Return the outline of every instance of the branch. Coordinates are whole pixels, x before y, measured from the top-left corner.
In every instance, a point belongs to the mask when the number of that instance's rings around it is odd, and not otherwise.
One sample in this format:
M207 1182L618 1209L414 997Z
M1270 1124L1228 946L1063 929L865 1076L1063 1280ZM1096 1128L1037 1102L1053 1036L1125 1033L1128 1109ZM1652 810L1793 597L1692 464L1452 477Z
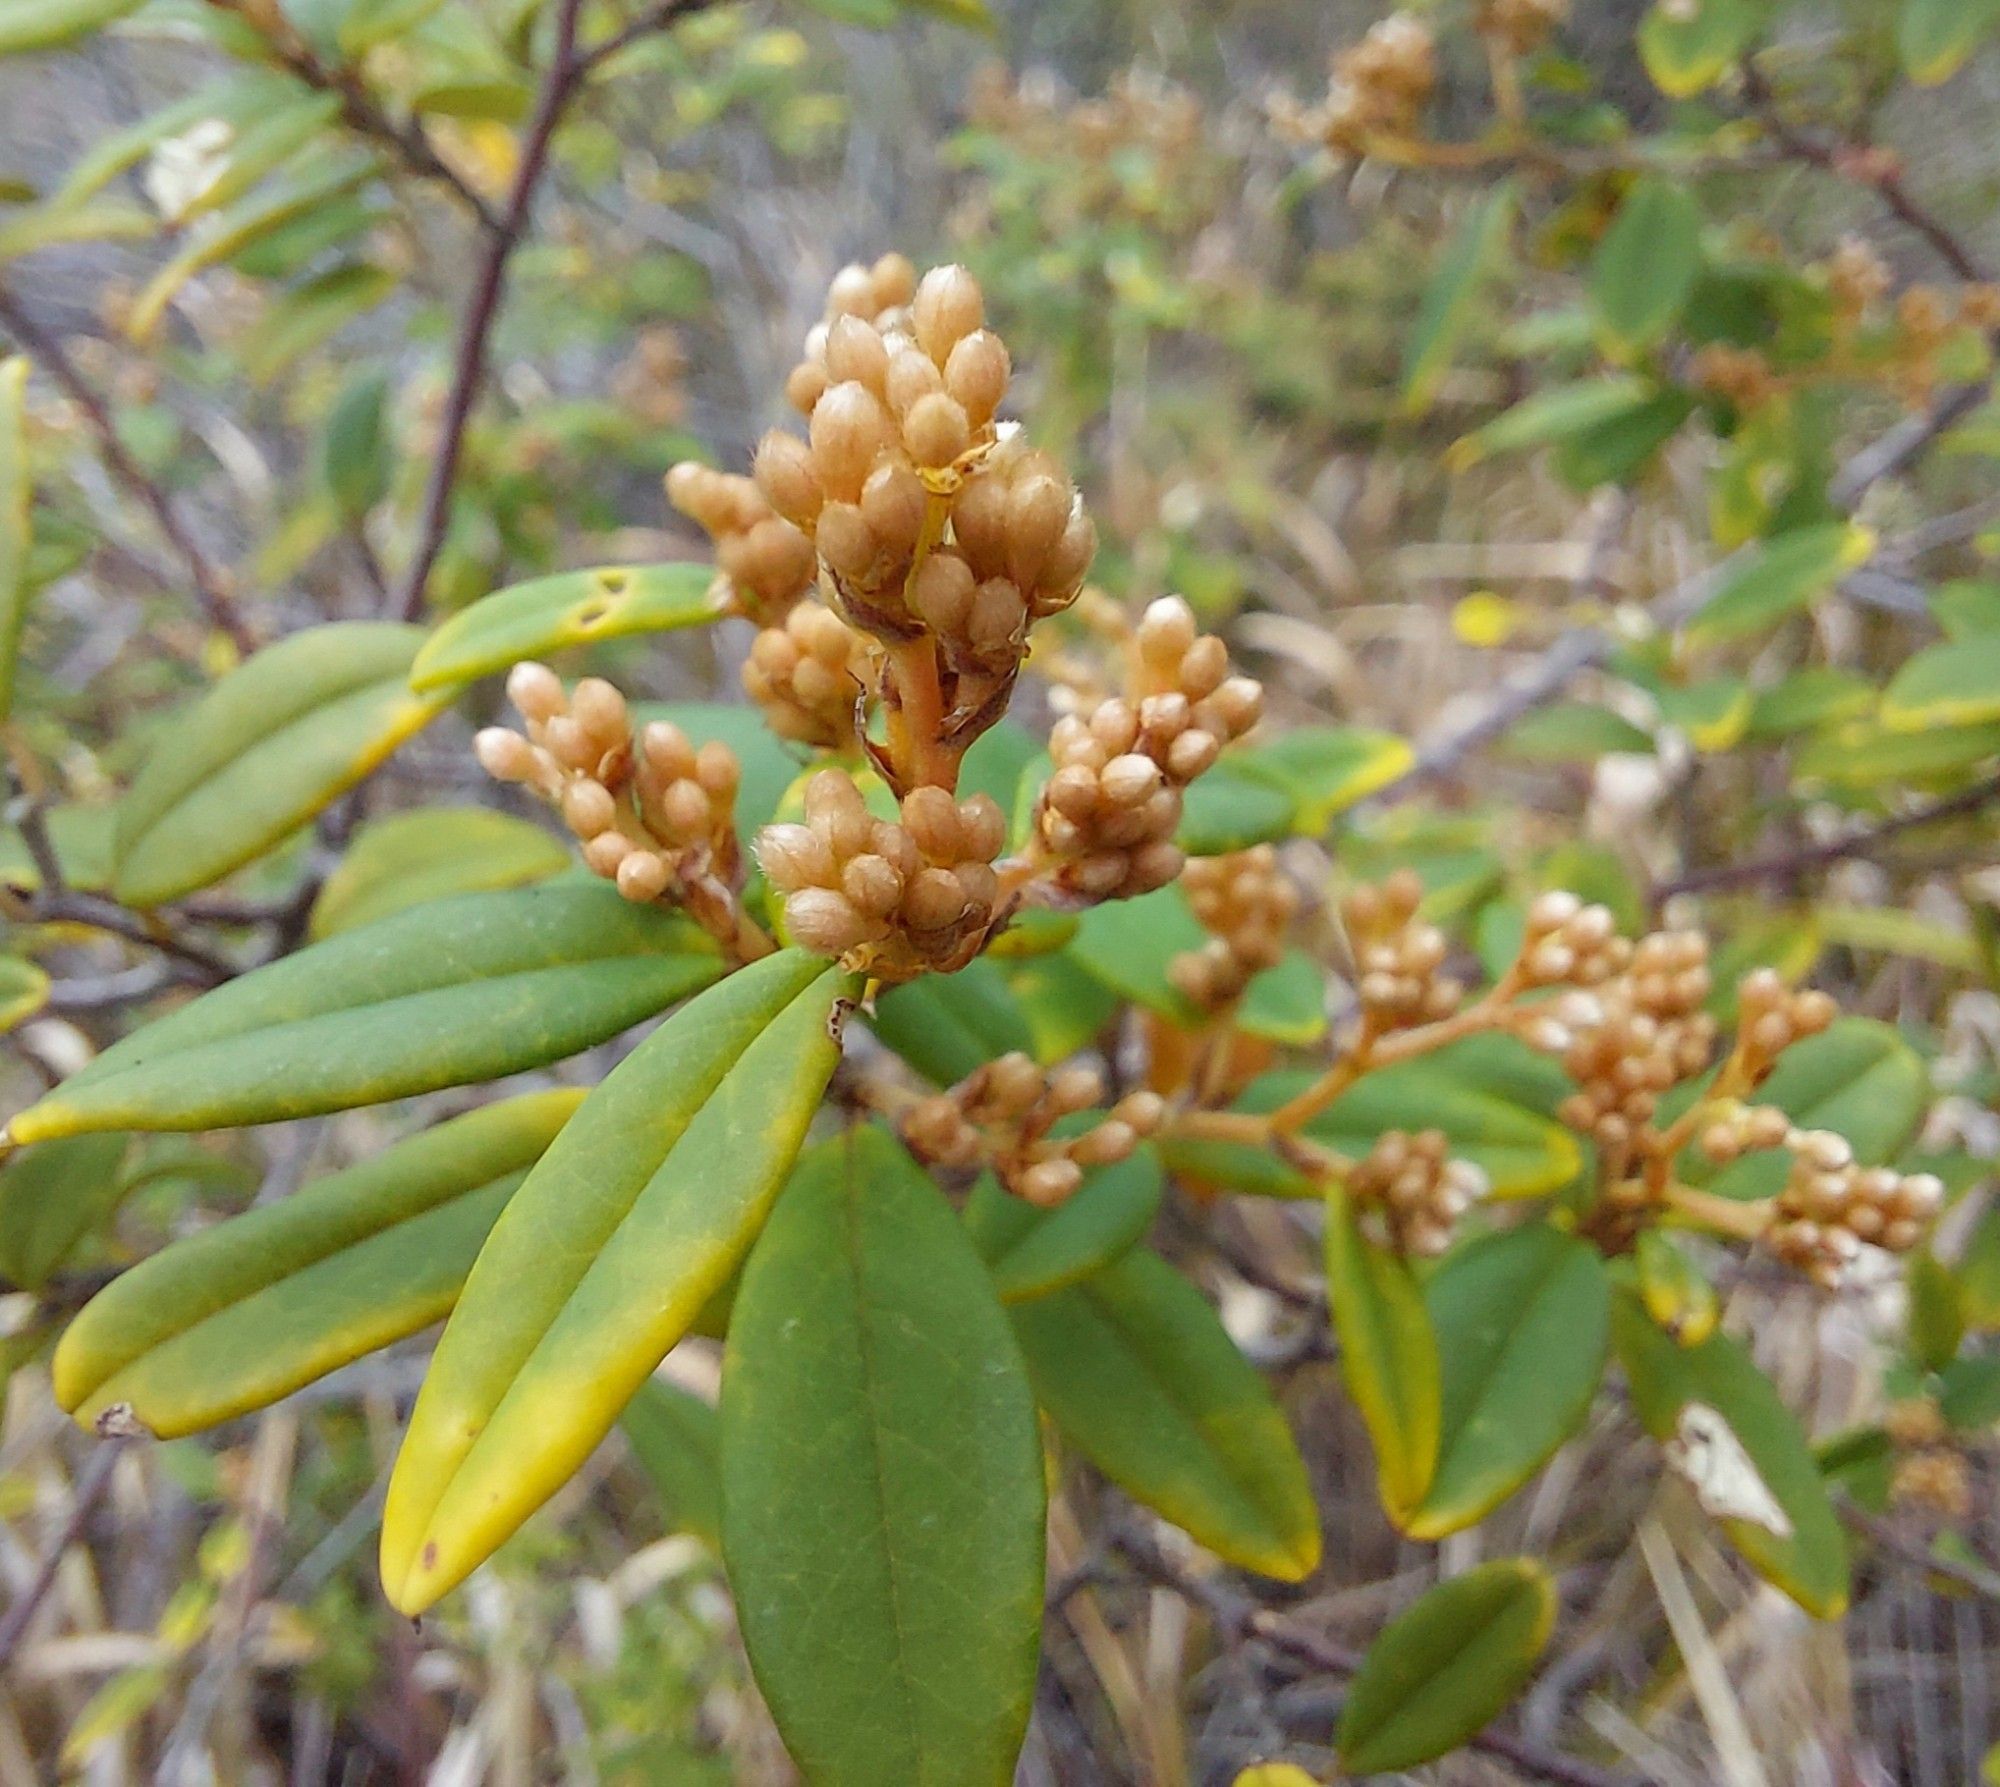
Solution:
M166 491L137 464L121 440L106 402L84 377L58 338L26 313L12 292L0 285L0 322L30 357L37 362L86 417L98 437L103 460L114 478L151 513L161 532L184 563L203 608L212 623L229 636L240 652L247 654L257 648L258 638L238 609L224 573L209 560L191 536Z
M104 1435L76 1484L71 1510L30 1583L0 1619L0 1668L4 1667L18 1647L34 1617L53 1585L63 1558L82 1535L109 1486L118 1457L133 1435L101 1424Z
M1847 859L1868 856L1884 841L1914 829L1977 813L1988 804L2000 800L2000 775L1952 795L1830 842L1784 853L1715 865L1654 886L1649 897L1655 906L1676 895L1745 885L1767 880L1787 880Z
M639 18L599 44L579 50L576 40L580 0L559 0L554 46L523 141L515 179L505 206L492 229L461 326L442 432L427 489L419 539L393 610L401 619L412 620L420 614L425 588L444 540L467 425L485 377L489 340L504 291L509 261L526 233L537 187L545 170L553 135L574 97L596 67L641 37L706 7L712 0L660 0Z
M1260 1641L1315 1670L1346 1677L1359 1671L1364 1654L1320 1635L1248 1600L1220 1581L1196 1577L1175 1565L1149 1539L1128 1530L1117 1533L1111 1543L1143 1576L1201 1609L1229 1642ZM1525 1774L1566 1787L1633 1787L1632 1778L1509 1733L1489 1728L1468 1740L1467 1747L1500 1759Z
M2000 1574L1976 1562L1943 1556L1905 1537L1891 1522L1871 1514L1844 1496L1836 1500L1836 1510L1843 1522L1885 1552L1914 1567L1951 1582L1987 1600L2000 1604Z

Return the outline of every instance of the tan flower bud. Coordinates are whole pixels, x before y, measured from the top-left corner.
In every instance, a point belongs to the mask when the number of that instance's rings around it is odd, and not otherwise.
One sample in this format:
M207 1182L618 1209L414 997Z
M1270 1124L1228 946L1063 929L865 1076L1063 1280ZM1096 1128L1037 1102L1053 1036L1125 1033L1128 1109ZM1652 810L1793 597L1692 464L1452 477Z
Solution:
M914 551L926 518L927 498L920 478L910 466L892 460L878 465L864 483L859 508L881 549L901 560Z
M912 404L904 420L903 439L913 459L921 466L937 468L949 465L968 449L971 441L971 431L965 410L954 398L943 393L934 393L919 398Z
M903 895L903 878L886 859L871 852L865 852L848 860L841 874L841 890L857 910L870 919L885 920L894 912Z
M957 924L967 914L968 904L957 877L947 868L927 867L919 871L909 885L902 906L903 919L913 931L935 932Z
M963 634L976 584L970 569L954 551L942 550L929 554L918 569L910 589L910 605L918 617L935 632L948 638Z
M1038 1163L1026 1169L1014 1184L1015 1191L1024 1201L1042 1208L1052 1208L1066 1201L1082 1184L1082 1171L1073 1160L1058 1157Z
M474 754L487 773L500 781L534 783L540 779L541 761L535 749L526 738L504 727L490 727L479 730L474 739Z
M787 377L785 393L788 402L803 415L810 415L831 383L825 367L810 361L804 361L797 365Z
M879 333L871 324L854 315L842 315L832 323L827 337L825 362L829 375L836 385L847 382L859 382L879 397L884 392L889 361L887 350Z
M842 267L830 284L827 302L827 314L830 318L857 317L864 318L872 316L877 308L874 281L870 271L857 263Z
M892 443L892 422L880 399L864 385L855 380L834 384L814 407L809 424L809 436L815 473L829 495L850 503L855 500L878 455Z
M912 321L919 345L941 368L958 342L980 328L983 322L983 298L976 280L963 266L951 265L931 269L920 281L911 304Z
M828 502L822 511L815 536L819 554L838 576L850 579L863 579L873 568L879 551L875 535L858 506L848 501Z
M785 922L795 941L808 950L836 957L880 936L880 927L867 920L842 893L822 888L808 888L790 895L785 904Z
M648 903L658 899L666 889L670 878L666 861L656 852L635 849L624 857L617 867L614 881L621 896L636 903Z
M934 863L947 864L957 861L962 854L963 826L959 809L949 792L941 787L925 785L910 790L901 803L902 824L924 856Z
M812 452L806 442L775 429L765 434L756 451L753 474L759 489L778 514L801 527L812 526L825 497L813 468Z
M965 336L952 348L944 368L944 382L952 397L959 402L972 426L981 427L991 420L1005 393L1011 370L1008 352L998 336L982 328Z
M944 377L927 355L912 346L897 352L891 358L886 377L886 396L891 409L898 417L905 417L919 401L929 395L943 393L945 389Z
M911 302L917 287L917 276L913 265L904 255L891 251L880 256L870 269L872 293L877 311L903 307Z
M570 781L563 793L560 804L564 822L578 838L587 839L613 827L617 817L616 801L603 783L585 777Z
M758 835L755 851L769 881L782 892L791 893L810 886L830 886L836 879L839 871L825 838L808 825L785 823L766 826Z

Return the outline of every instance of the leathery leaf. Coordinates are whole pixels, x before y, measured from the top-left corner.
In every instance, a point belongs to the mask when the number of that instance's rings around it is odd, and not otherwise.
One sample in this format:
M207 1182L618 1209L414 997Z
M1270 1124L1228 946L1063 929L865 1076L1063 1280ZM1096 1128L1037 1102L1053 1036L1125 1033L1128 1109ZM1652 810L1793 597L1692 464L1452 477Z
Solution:
M556 1090L506 1100L436 1126L276 1203L256 1208L175 1243L117 1278L85 1307L62 1337L53 1362L57 1400L87 1427L108 1407L123 1403L160 1438L182 1435L264 1406L343 1364L426 1327L448 1312L500 1208L582 1099L580 1091Z
M476 1261L420 1394L390 1484L382 1531L382 1578L393 1605L415 1615L464 1578L575 1472L748 1249L793 1161L839 1055L836 1003L856 991L855 979L821 958L784 950L740 969L677 1012L598 1086L510 1201Z
M1006 1787L1032 1705L1042 1612L1045 1497L1038 1423L1019 1353L971 1242L927 1177L885 1130L863 1126L807 1152L750 1256L731 1329L722 1400L723 1550L750 1660L790 1752L814 1787Z

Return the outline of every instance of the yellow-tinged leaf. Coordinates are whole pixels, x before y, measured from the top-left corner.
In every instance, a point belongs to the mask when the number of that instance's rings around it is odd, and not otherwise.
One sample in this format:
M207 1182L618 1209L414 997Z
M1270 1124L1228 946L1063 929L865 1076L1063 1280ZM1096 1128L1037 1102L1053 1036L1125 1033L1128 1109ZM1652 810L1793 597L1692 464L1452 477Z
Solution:
M1262 1763L1243 1770L1234 1778L1233 1787L1319 1787L1315 1778L1296 1765L1285 1763Z
M363 825L323 886L312 912L309 934L315 939L352 929L437 898L460 893L506 889L549 879L574 864L569 850L549 832L523 819L484 808L432 807L397 813Z
M720 612L711 595L715 572L703 563L681 562L646 566L608 567L557 574L498 590L444 621L418 652L409 672L411 687L420 692L451 689L519 662L571 647L629 635L698 625L717 619Z
M182 1239L114 1280L71 1322L52 1363L57 1401L88 1428L108 1406L126 1402L143 1424L162 1439L192 1432L273 1402L339 1366L430 1325L449 1311L492 1223L529 1168L581 1102L581 1091L564 1089L510 1099L448 1121L295 1193Z
M419 628L383 623L336 623L293 634L249 659L176 717L158 739L119 812L112 892L128 905L151 907L205 887L266 852L366 775L442 710L446 697L413 695L406 684L409 665L423 636Z
M581 1465L636 1390L743 1258L788 1171L840 1053L835 1003L856 991L855 979L821 959L785 950L744 967L686 1006L621 1063L593 1093L514 1195L479 1256L435 1355L393 1472L382 1528L382 1578L393 1605L417 1614L474 1569Z
M40 1010L46 1002L51 986L49 976L38 964L16 956L0 957L0 1034L4 1034Z
M30 364L23 356L0 361L0 722L10 715L21 637L29 597L30 513L32 492L25 437L25 388Z

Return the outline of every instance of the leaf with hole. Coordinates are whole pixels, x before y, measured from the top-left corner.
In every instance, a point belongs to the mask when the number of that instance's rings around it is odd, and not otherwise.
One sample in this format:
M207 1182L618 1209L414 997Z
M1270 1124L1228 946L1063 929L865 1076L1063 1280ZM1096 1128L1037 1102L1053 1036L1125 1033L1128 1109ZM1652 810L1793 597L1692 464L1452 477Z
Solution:
M207 886L274 847L365 776L441 710L441 700L412 696L405 679L422 630L388 623L335 623L298 632L255 655L167 723L118 812L112 891L124 903L148 908Z
M597 641L704 624L720 616L711 594L715 574L710 566L691 561L655 565L609 567L561 573L504 588L480 599L442 623L423 645L409 671L410 686L419 692L458 688L480 677L509 669L514 663Z
M724 1555L752 1666L790 1752L815 1787L971 1787L1009 1784L1033 1699L1042 1612L1045 1499L1038 1422L1017 1347L969 1240L929 1178L883 1129L863 1125L805 1155L750 1257L731 1327L722 1396Z
M1319 1562L1321 1533L1307 1475L1282 1412L1200 1293L1160 1257L1138 1247L1079 1284L1010 1308L1039 1402L1078 1452L1122 1490L1174 1523L1226 1561L1287 1581L1303 1580Z
M1519 1694L1531 1676L1552 1630L1557 1607L1555 1588L1539 1563L1518 1557L1487 1562L1437 1585L1390 1624L1370 1646L1349 1688L1336 1739L1343 1766L1358 1776L1408 1769L1454 1750L1478 1733Z
M516 1192L481 1252L434 1356L393 1472L382 1527L382 1578L393 1605L415 1615L464 1578L577 1470L636 1391L743 1259L797 1153L839 1055L836 1004L856 992L855 979L816 957L785 950L741 968L685 1006L606 1076Z
M88 1427L105 1408L124 1402L160 1438L183 1435L268 1405L336 1368L433 1324L448 1313L495 1218L582 1098L578 1091L560 1090L508 1099L438 1125L295 1193L183 1238L120 1276L85 1307L63 1336L54 1361L56 1399Z
M631 904L601 882L579 882L436 901L315 945L241 976L115 1045L11 1122L7 1132L17 1143L106 1129L188 1130L287 1120L482 1081L558 1060L607 1039L701 989L724 971L711 941L684 918Z

